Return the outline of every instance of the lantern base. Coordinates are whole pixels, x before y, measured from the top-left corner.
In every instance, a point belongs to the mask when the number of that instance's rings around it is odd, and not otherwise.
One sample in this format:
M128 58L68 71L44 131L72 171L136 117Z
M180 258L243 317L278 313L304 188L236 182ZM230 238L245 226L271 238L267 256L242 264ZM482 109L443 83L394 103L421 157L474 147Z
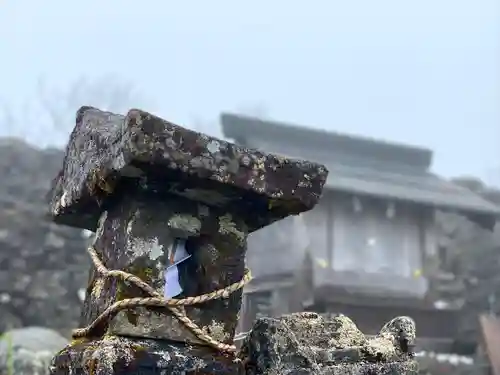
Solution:
M186 345L170 341L114 336L107 336L101 339L89 340L75 340L56 355L51 363L50 375L148 375L171 374L188 374L192 372L198 374L238 375L243 373L243 365L230 354L217 353L208 347Z

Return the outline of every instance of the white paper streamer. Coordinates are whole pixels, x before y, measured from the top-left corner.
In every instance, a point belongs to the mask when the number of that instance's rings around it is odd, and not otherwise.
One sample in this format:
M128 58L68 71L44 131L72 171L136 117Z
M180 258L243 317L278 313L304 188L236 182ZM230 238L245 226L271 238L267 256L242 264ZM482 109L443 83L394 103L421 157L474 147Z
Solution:
M174 297L182 293L182 288L180 284L179 279L178 265L184 261L191 257L191 255L187 253L185 246L186 243L185 240L177 239L174 243L172 247L173 257L173 263L169 264L164 272L165 278L164 297L168 299Z

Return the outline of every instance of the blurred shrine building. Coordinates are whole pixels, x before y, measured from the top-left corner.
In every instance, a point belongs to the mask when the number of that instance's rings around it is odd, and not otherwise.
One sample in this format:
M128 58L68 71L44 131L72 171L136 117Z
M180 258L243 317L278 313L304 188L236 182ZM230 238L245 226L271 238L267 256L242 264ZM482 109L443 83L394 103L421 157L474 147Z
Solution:
M461 337L457 335L462 305L460 298L434 291L452 289L452 278L447 279L440 271L446 259L446 244L440 243L435 216L442 211L459 214L483 227L493 227L500 214L500 207L469 190L430 173L433 153L427 149L307 128L232 114L221 114L223 135L241 145L294 158L303 158L325 164L330 171L321 201L316 208L304 214L278 222L251 235L247 261L255 278L245 290L240 330L247 331L255 318L305 310L320 312L344 313L353 319L363 332L376 333L385 322L398 315L407 315L415 319L418 331L417 350L468 354L475 345L473 337Z

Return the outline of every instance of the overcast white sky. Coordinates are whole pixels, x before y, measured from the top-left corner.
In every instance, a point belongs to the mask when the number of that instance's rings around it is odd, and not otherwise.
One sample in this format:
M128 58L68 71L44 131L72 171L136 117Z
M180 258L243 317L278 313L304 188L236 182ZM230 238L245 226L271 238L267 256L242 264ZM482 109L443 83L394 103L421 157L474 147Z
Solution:
M236 1L84 0L63 1L3 0L0 4L0 100L15 111L32 110L31 120L18 122L14 131L10 124L0 123L0 134L22 134L32 141L41 143L66 141L61 134L51 132L46 118L35 119L36 82L41 76L54 87L65 88L82 76L92 80L110 74L133 84L140 95L138 102L130 105L152 111L170 120L189 126L199 119L215 127L219 111L264 106L272 118L312 126L430 147L435 150L434 170L446 176L470 174L500 183L500 0L309 0Z

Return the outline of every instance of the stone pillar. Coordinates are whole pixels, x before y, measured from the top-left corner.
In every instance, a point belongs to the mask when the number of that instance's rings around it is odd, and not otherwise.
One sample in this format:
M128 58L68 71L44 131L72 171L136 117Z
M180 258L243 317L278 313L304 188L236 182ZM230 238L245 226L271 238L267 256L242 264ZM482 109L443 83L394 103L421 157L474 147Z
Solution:
M293 160L248 149L186 129L139 110L131 110L125 117L89 107L82 107L77 113L76 126L71 135L62 169L55 181L51 201L51 211L54 222L97 232L93 248L97 257L108 270L119 270L137 276L150 286L155 294L147 293L132 282L103 275L94 266L91 271L80 326L92 328L55 357L51 369L52 375L171 374L243 374L244 367L233 354L218 350L196 335L164 306L131 306L115 313L93 326L92 322L116 302L138 297L164 296L177 282L180 292L175 298L194 297L222 289L243 279L245 275L246 240L248 234L285 217L309 210L318 203L328 172L324 166L304 161ZM208 302L173 308L185 315L207 335L221 343L232 344L241 303L241 289L231 294ZM166 268L173 263L172 250L180 243L188 258L177 265L173 278L169 278L166 286Z

